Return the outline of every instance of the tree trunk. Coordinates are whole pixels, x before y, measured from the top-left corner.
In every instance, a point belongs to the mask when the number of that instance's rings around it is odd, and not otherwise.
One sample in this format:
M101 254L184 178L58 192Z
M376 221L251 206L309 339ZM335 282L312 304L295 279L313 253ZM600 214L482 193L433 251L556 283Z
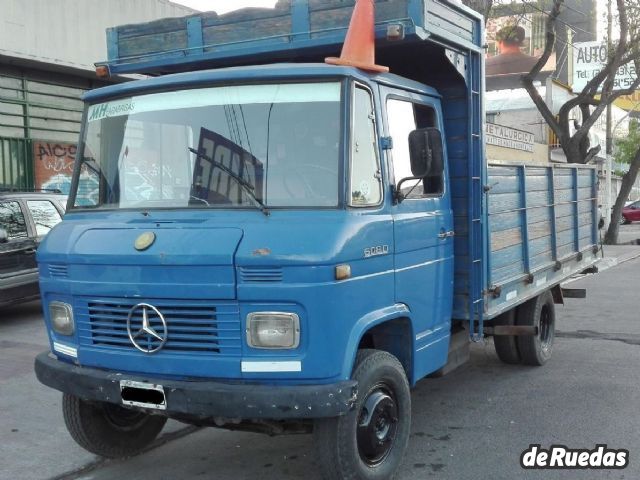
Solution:
M610 224L605 236L604 243L608 245L616 244L618 239L619 227L622 211L637 178L640 167L640 149L638 149L631 163L628 171L622 178L621 188L613 208Z

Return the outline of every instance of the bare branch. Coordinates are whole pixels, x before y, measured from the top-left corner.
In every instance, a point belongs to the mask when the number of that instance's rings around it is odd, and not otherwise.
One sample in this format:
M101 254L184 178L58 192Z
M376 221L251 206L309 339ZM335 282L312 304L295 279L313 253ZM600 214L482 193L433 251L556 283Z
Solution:
M556 39L555 26L555 22L560 13L564 0L554 0L553 7L546 21L546 40L544 52L528 74L522 76L522 84L539 111L549 126L562 142L565 137L565 133L556 119L554 114L546 104L533 84L535 79L549 59L553 51Z
M595 147L594 147L589 150L584 158L584 162L582 162L586 164L588 163L592 160L599 154L601 150L601 146L599 145Z
M609 104L610 104L622 95L627 94L632 94L640 84L640 76L632 83L631 88L611 93L605 98L604 94L602 95L600 104L592 111L590 116L583 120L582 128L586 129L585 134L589 132L587 131L593 126ZM615 72L612 73L615 77ZM579 133L583 135L583 132Z

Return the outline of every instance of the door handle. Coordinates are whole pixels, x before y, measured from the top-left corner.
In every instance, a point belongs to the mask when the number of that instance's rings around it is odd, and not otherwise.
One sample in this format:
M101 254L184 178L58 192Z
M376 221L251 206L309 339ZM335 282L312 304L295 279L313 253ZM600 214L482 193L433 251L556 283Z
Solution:
M444 229L438 234L438 238L443 239L450 238L448 237L452 237L456 234L455 233L453 230L449 231L445 231Z

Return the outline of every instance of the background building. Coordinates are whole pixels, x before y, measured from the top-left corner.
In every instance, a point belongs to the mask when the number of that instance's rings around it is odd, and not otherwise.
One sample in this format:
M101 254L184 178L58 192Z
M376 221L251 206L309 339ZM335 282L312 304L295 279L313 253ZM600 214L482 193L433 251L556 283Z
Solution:
M0 0L0 152L0 188L38 188L65 184L71 170L76 148L82 112L80 97L86 90L124 79L101 80L96 77L93 63L107 58L105 31L107 27L156 19L189 15L194 10L165 0Z
M548 6L524 1L494 6L487 24L487 85L486 106L488 128L511 137L518 136L527 142L499 138L487 142L487 156L490 162L499 163L567 162L558 140L522 86L521 78L542 53L545 45L545 23L548 17ZM583 45L605 44L607 3L603 0L566 0L556 25L557 41L551 57L536 79L538 91L552 112L557 115L561 106L574 96L571 87L575 80L575 62ZM603 114L589 132L590 147L600 146L601 150L595 161L599 166L602 186L611 177L611 188L601 188L602 205L610 205L615 201L622 179L617 175L607 176L606 143L606 115ZM618 99L612 107L612 130L614 139L624 137L628 132L630 118L637 116L640 94ZM571 113L571 120L578 126L582 122L580 109L576 108ZM640 196L640 178L636 183L630 198ZM624 171L628 166L620 165L612 168L612 172ZM607 201L605 191L609 191L611 200ZM488 130L487 139L492 140Z

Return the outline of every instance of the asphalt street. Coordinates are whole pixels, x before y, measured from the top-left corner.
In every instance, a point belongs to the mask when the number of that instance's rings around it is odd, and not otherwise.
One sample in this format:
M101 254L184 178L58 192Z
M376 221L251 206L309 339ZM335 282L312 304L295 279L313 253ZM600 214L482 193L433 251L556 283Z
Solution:
M436 478L441 479L632 479L640 478L640 384L637 370L640 366L640 310L636 304L640 266L640 248L629 247L610 250L611 254L624 251L625 261L602 272L576 280L570 287L588 289L587 300L567 300L565 306L558 306L557 337L553 359L543 368L504 365L496 358L491 341L473 347L471 362L443 378L422 380L412 392L413 418L410 445L398 477L404 479ZM65 430L60 409L60 394L39 384L32 371L33 357L48 346L37 303L2 310L0 314L0 479L154 479L276 479L319 479L310 436L272 437L211 429L191 429L176 422L169 424L155 446L143 455L123 461L103 461L79 448ZM518 464L521 453L533 442L546 446L561 444L574 448L593 448L597 443L630 450L630 465L624 470L523 471Z

